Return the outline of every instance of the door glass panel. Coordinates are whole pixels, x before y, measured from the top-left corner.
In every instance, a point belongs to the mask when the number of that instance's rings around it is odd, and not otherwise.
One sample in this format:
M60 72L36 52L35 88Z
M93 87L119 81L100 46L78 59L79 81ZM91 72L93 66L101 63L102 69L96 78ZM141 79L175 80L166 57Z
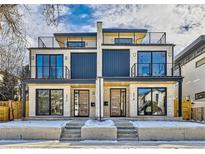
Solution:
M155 115L165 115L165 101L166 93L165 88L156 88L152 89L152 107L153 109L152 114Z
M151 88L139 88L138 91L138 114L141 115L151 115Z
M138 52L138 75L141 76L150 76L151 74L151 52Z
M37 104L38 102L37 107L37 115L49 115L49 90L37 90Z
M49 56L48 55L44 55L43 58L43 78L48 78L49 76Z
M56 62L57 70L57 78L63 78L63 68L64 70L63 65L63 55L57 55L57 64Z
M37 72L36 70L37 76L36 74L37 78L42 78L43 74L43 67L42 69L43 63L43 59L42 55L37 55L37 60L36 58L37 62L36 61L37 65L37 68L36 66Z
M56 78L56 68L57 70L56 65L56 57L57 56L53 55L51 56L50 57L50 78Z
M61 90L51 90L51 114L54 115L62 115L63 113L63 91Z
M152 67L152 75L155 76L163 76L165 75L166 65L166 53L164 52L152 52L152 64L153 62Z

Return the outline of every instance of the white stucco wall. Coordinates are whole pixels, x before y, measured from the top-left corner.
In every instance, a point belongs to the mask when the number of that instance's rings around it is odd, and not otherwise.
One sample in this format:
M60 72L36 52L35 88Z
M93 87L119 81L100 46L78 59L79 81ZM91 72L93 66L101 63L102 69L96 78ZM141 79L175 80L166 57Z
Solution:
M195 100L195 93L199 93L200 92L205 91L205 64L200 66L196 68L196 62L205 57L205 53L202 54L189 62L181 67L182 73L183 78L184 76L183 83L183 98L187 97L188 96L193 100Z

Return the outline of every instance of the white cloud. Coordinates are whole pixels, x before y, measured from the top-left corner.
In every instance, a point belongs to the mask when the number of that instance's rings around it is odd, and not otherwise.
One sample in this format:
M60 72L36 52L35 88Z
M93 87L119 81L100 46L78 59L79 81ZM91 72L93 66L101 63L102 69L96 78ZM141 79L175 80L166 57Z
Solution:
M175 54L179 53L182 49L194 40L200 35L202 35L205 30L205 5L90 5L90 7L94 9L94 15L96 18L96 20L100 20L104 22L104 27L111 27L142 28L146 28L150 31L163 31L167 33L167 42L176 44L175 50ZM187 32L186 29L190 29Z

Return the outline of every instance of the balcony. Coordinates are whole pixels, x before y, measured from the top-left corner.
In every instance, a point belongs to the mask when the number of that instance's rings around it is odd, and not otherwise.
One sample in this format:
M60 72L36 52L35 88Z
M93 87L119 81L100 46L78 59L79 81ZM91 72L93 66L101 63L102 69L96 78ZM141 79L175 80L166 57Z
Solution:
M58 67L54 66L31 66L30 69L30 76L25 78L34 79L49 79L47 80L54 79L70 79L71 77L70 71L67 67L67 66L62 67L56 66Z
M181 77L181 67L179 66L178 65L176 70L176 65L172 63L135 63L131 68L131 77Z
M117 32L104 32L103 35L103 45L130 45L147 44L166 44L166 33L164 32L131 32L127 33Z

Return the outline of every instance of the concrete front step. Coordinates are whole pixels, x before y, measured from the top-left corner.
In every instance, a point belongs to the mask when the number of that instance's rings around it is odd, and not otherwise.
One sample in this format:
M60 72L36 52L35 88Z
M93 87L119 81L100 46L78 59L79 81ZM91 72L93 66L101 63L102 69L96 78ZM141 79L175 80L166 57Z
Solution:
M116 140L120 141L138 141L138 138L121 138L121 137Z
M63 133L66 134L71 134L69 133L76 134L80 134L81 132L81 130L79 129L64 129Z
M81 126L65 126L65 129L81 129Z
M117 135L119 139L120 138L122 137L123 138L136 138L137 136L137 135L133 133L131 134L119 134Z
M81 138L81 134L64 134L60 137L65 138L69 138L67 139L72 138Z
M137 133L137 131L134 127L133 129L118 129L118 133Z
M61 138L60 141L81 141L81 138Z

